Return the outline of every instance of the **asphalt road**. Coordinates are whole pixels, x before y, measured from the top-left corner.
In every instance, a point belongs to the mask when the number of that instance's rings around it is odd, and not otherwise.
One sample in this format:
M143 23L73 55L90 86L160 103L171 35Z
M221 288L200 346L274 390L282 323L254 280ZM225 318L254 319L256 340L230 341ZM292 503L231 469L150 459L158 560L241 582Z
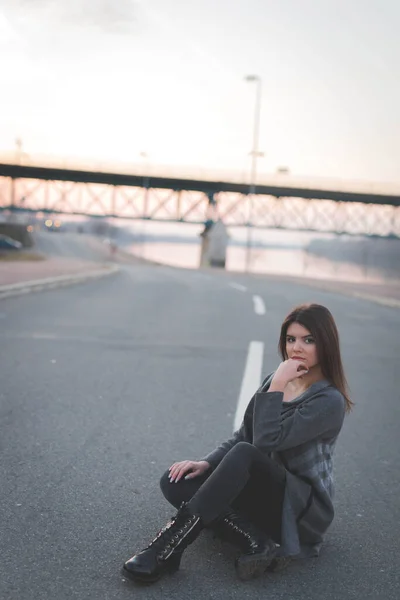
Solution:
M400 500L399 387L400 311L296 284L230 274L218 275L162 267L128 266L116 275L86 284L6 299L0 302L0 600L106 600L140 598L291 600L397 600L400 596ZM150 587L140 587L121 578L120 567L129 556L147 544L173 511L159 493L158 478L174 460L199 457L230 435L250 341L264 341L264 374L275 369L279 361L276 350L280 322L294 304L310 300L326 304L333 312L341 332L344 359L356 407L343 428L336 454L337 515L319 559L298 563L282 573L246 583L236 580L233 564L235 551L205 534L187 549L179 572ZM254 313L253 293L264 299L266 314ZM231 281L244 285L246 290L231 287Z

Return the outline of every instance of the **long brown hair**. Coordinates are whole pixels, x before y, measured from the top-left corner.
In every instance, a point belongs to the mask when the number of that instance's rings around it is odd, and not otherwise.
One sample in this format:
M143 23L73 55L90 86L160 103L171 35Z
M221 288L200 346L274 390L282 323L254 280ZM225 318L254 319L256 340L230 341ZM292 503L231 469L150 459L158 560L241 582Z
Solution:
M308 329L314 338L316 345L318 360L322 373L326 380L339 390L345 399L347 413L352 409L353 403L349 398L348 387L342 363L340 349L339 336L336 324L332 315L326 307L316 304L304 304L294 308L285 319L281 327L279 343L279 351L283 360L287 360L286 345L286 339L288 327L293 323L298 323Z

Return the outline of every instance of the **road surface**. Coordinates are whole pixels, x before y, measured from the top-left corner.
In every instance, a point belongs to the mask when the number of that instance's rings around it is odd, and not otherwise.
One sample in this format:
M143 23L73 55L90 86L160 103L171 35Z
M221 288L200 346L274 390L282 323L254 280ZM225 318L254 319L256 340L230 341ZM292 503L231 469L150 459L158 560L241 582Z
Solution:
M231 274L218 274L141 265L124 265L118 274L90 283L0 301L0 524L0 599L5 600L112 600L173 598L198 600L284 600L397 600L400 596L399 372L400 310L296 284ZM159 476L175 460L200 457L231 434L252 342L259 342L263 375L275 369L279 361L276 350L280 323L291 307L302 301L315 301L328 305L340 327L344 358L356 408L345 422L336 453L336 517L319 559L294 565L285 572L246 583L236 580L233 564L235 551L204 533L186 552L179 572L150 587L139 587L121 578L120 566L132 553L146 545L173 512L157 488ZM259 374L254 364L250 371L255 391Z

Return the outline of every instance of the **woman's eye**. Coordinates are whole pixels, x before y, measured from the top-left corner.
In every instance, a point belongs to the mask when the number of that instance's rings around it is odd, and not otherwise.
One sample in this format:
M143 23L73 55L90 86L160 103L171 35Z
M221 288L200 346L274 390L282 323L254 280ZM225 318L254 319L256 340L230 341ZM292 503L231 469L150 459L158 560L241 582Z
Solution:
M306 338L306 342L307 344L311 344L314 343L314 339L312 338Z
M289 337L288 335L287 340L288 343L292 343L294 342L294 338L293 337Z

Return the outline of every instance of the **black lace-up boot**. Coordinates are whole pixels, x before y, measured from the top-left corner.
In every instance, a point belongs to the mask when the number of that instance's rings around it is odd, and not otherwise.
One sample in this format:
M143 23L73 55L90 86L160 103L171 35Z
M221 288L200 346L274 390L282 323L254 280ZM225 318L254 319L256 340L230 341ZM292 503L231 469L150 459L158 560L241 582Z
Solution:
M147 548L136 554L123 565L122 572L123 575L137 581L149 583L154 582L161 578L166 572L173 573L179 569L181 557L186 547L196 539L203 527L200 517L189 513L185 503L183 503L177 513L157 535Z
M265 573L273 562L277 553L278 545L271 540L268 536L259 530L255 525L233 512L231 512L220 519L213 525L213 529L217 536L226 541L239 547L243 554L236 559L235 565L237 573L240 579L245 580L251 579Z

